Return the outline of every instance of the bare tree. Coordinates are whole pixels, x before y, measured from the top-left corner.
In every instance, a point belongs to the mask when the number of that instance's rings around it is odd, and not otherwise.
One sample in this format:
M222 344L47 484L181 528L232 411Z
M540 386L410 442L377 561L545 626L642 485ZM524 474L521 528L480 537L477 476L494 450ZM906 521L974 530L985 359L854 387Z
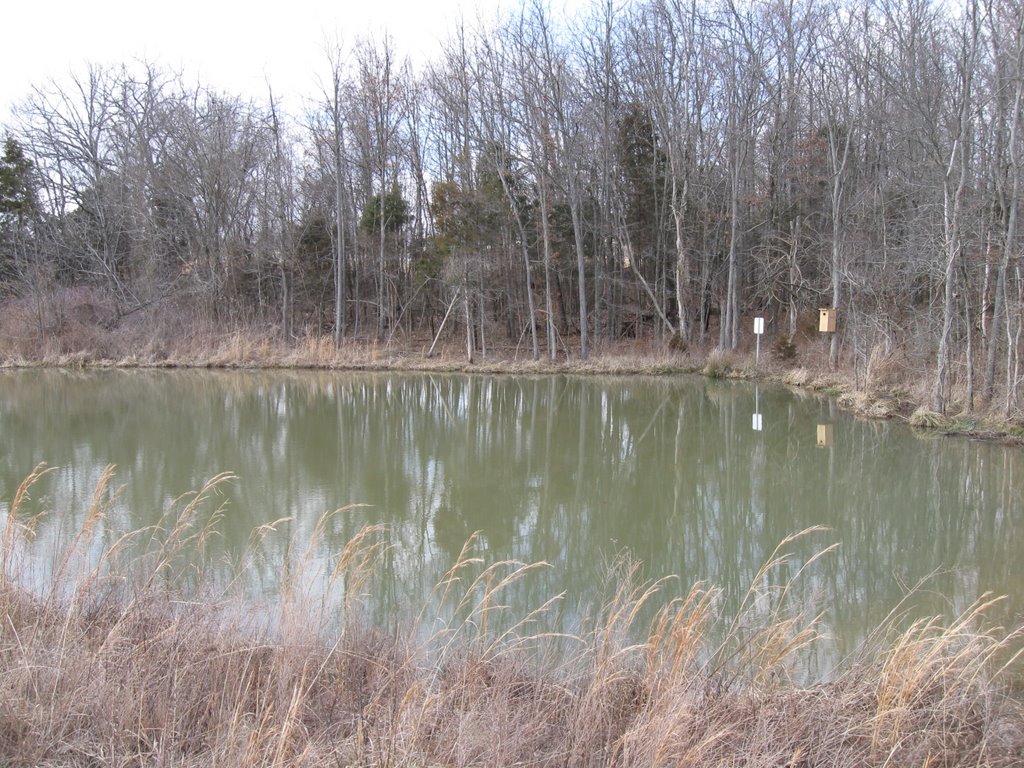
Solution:
M1016 255L1022 172L1021 123L1024 112L1024 10L1019 2L1006 1L987 3L987 17L990 27L988 37L992 50L992 64L995 70L991 102L994 107L993 120L997 145L994 149L994 191L998 209L1001 213L999 224L1001 231L1001 256L998 264L991 322L989 329L982 395L985 401L991 401L995 390L995 374L998 351L1003 341L1003 326L1007 315L1008 285L1012 261ZM1008 409L1011 381L1009 375L1006 380ZM1012 339L1012 331L1007 327L1006 339Z
M341 347L346 339L347 307L347 275L348 267L345 219L346 205L345 194L347 170L345 111L345 84L344 56L341 46L337 44L327 51L327 60L330 70L329 81L321 86L321 100L318 111L326 118L323 125L314 120L313 139L317 146L325 145L329 148L328 165L330 172L333 213L333 255L332 266L334 307L333 324L333 339L336 347Z
M526 322L523 332L529 331L533 360L539 360L540 352L537 325L537 312L533 290L533 268L530 249L531 241L529 234L527 204L522 194L516 158L512 151L513 122L505 96L508 92L507 70L503 60L506 52L484 42L480 51L475 78L475 87L480 104L477 114L477 124L474 130L481 160L498 178L515 231L513 246L522 260L522 288L526 301Z
M948 164L943 177L943 208L944 288L943 319L937 354L937 367L933 401L934 410L944 412L947 404L949 388L949 367L951 331L955 312L955 283L959 273L957 267L962 248L962 227L965 187L969 182L973 115L973 78L979 43L978 2L972 2L967 7L959 34L955 76L956 86L951 105L954 111L950 121L951 135Z
M821 77L822 115L825 121L824 131L826 136L830 183L830 205L831 233L830 244L831 306L838 310L841 304L844 268L843 251L846 237L845 226L848 202L846 198L851 151L858 128L855 115L856 85L852 82L856 68L850 66L850 58L844 57L821 63ZM837 369L840 332L832 333L829 345L829 367L833 370ZM839 25L833 24L833 30Z
M377 295L377 337L383 339L385 328L394 321L395 291L392 276L388 271L387 235L390 224L387 206L388 195L398 186L398 164L406 115L403 91L407 87L410 76L407 66L400 63L391 38L386 35L379 43L369 39L360 40L355 49L357 80L352 104L353 110L352 123L373 184L379 213L376 217L377 245L376 283Z

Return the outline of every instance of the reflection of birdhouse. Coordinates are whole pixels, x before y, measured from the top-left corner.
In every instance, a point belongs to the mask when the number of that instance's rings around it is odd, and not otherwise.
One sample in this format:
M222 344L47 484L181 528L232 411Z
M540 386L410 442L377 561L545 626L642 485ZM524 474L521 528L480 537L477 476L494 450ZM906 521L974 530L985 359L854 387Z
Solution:
M834 333L836 329L836 308L821 308L819 311L819 332L824 333Z
M754 413L752 416L752 429L755 431L763 431L763 418L762 414L758 413Z
M833 443L833 424L817 424L817 447L831 447Z

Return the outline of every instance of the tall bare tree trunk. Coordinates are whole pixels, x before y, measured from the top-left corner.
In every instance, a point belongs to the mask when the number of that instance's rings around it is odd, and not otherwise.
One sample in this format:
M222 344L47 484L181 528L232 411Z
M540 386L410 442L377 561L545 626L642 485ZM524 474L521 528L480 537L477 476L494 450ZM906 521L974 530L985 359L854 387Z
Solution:
M970 154L966 143L971 139L970 129L973 73L978 39L977 2L968 11L965 23L971 23L971 30L964 29L964 48L961 62L962 80L956 132L943 182L944 247L945 257L943 320L937 356L937 365L933 404L935 412L944 413L949 401L950 379L949 363L950 353L950 338L955 311L954 300L957 260L962 249L961 238L961 227L964 191L968 180Z
M797 286L800 278L797 259L799 237L800 233L800 218L798 215L790 225L790 244L788 266L788 280L789 284L788 295L788 334L790 343L792 343L796 333L798 316L797 303Z
M340 348L345 341L346 331L347 266L346 261L344 215L343 145L344 141L341 114L341 80L340 61L336 59L332 61L332 76L333 92L330 105L333 131L332 138L334 169L335 239L333 272L334 282L334 345Z
M739 185L741 164L739 146L734 150L737 156L732 159L730 205L730 228L727 267L727 282L724 313L721 321L719 345L721 349L735 349L738 341L736 331L738 310L737 303L738 285L737 262L737 254L739 234ZM737 142L743 141L737 137Z
M553 277L552 272L552 253L549 214L548 195L546 187L546 180L538 177L539 195L539 214L541 223L544 277L544 288L548 358L554 361L557 357L557 341L555 325L555 317L552 290Z
M678 313L678 334L682 341L688 342L690 337L689 323L688 318L690 304L689 300L690 268L684 229L684 216L686 203L687 181L684 180L682 195L676 195L677 180L673 177L672 212L675 229L675 244L676 252L675 275L675 296Z
M579 311L580 341L581 346L580 355L583 360L589 358L588 335L588 326L589 316L587 302L584 244L580 211L580 203L575 180L571 176L570 185L570 209L573 226L577 261ZM575 171L570 169L569 173L574 176Z
M475 345L474 338L474 324L472 315L468 277L464 280L463 301L465 326L466 330L466 346L467 360L471 365L474 361L474 349Z
M1009 326L1009 300L1008 277L1011 258L1015 255L1021 190L1022 171L1018 143L1024 93L1024 16L1022 16L1017 29L1013 104L1009 121L1008 150L1009 157L1010 195L1005 195L1000 184L1000 202L1006 212L1002 254L997 275L994 299L994 307L986 365L983 395L984 401L990 401L994 393L995 375L995 364L1004 316ZM1007 376L1007 387L1011 383Z

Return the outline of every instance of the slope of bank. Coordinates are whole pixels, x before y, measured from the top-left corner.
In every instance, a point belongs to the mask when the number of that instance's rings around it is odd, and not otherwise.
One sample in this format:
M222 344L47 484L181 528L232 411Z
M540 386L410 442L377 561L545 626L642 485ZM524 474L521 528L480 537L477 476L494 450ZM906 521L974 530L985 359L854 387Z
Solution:
M545 355L534 361L528 349L500 346L475 351L471 360L463 347L449 343L432 347L431 339L346 340L339 349L329 336L307 336L284 344L275 333L251 329L226 332L204 331L146 336L96 332L50 344L0 344L0 367L236 368L435 372L501 374L645 375L702 374L706 376L778 383L834 396L840 406L866 418L903 420L915 428L934 434L962 436L1016 446L1024 446L1024 410L1010 410L996 400L967 409L968 395L961 386L946 414L935 413L925 405L930 399L929 372L910 370L897 352L871 362L862 370L828 370L824 345L811 343L779 355L777 350L764 349L756 361L752 348L728 353L693 346L682 352L654 340L623 342L601 347L584 361L574 352L560 352L553 360Z

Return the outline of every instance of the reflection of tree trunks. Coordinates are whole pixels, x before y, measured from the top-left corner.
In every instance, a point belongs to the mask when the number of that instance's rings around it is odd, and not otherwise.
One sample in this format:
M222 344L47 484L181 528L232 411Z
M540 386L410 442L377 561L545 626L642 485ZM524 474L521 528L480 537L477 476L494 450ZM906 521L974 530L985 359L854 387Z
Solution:
M587 423L588 415L587 411L589 388L583 388L578 394L579 406L576 413L576 417L578 424L577 464L575 481L575 501L578 509L586 509L587 503L585 490L590 487L591 480L586 462L586 458L589 452L587 442Z

